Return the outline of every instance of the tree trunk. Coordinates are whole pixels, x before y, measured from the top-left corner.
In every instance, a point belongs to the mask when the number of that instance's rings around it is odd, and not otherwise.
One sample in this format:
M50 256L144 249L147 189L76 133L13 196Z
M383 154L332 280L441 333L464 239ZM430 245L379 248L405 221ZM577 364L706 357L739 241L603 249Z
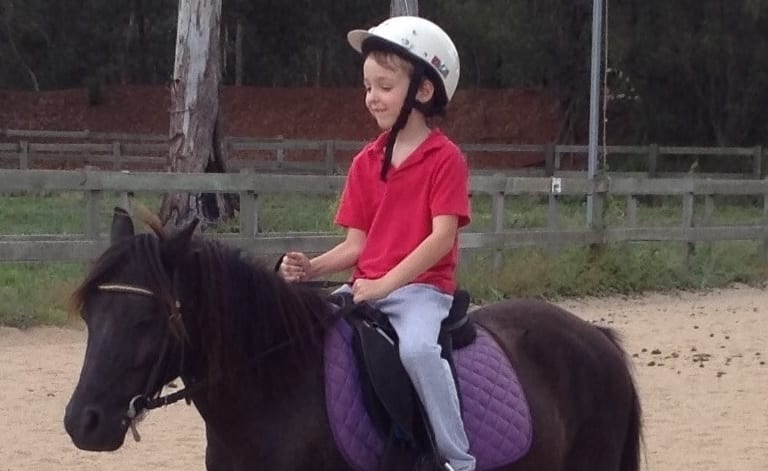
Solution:
M390 16L418 16L418 0L391 0L390 5Z
M171 83L171 105L169 135L169 170L173 172L202 172L223 173L226 169L222 149L219 116L219 98L221 74L221 49L220 38L221 0L180 0L179 5L176 54L173 79ZM232 204L221 194L169 193L163 200L160 216L164 224L180 227L198 217L203 229L233 214Z

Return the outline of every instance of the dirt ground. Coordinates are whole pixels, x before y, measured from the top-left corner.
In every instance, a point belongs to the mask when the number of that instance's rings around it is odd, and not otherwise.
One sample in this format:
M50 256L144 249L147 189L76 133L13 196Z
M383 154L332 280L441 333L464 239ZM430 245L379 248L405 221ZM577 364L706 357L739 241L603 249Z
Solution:
M642 297L568 300L560 304L588 320L620 330L632 359L645 415L646 462L642 469L654 471L763 471L768 468L768 365L768 290L736 286L728 289L697 293L653 294ZM77 380L85 343L85 333L78 329L40 328L23 332L7 328L0 332L0 471L187 470L203 470L204 442L201 421L192 408L181 403L152 413L140 427L143 439L139 444L129 439L119 452L92 454L76 450L63 429L62 420L65 405Z

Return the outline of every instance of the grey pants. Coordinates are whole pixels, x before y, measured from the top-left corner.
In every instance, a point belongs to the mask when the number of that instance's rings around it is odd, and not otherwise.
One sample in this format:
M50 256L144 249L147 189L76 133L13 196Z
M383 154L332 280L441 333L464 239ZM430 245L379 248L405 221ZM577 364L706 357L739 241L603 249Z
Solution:
M475 458L469 454L469 445L462 419L457 391L448 363L440 356L441 348L437 341L442 320L447 317L453 298L430 285L424 284L410 284L396 290L383 299L370 302L371 305L387 315L399 338L399 351L402 362L424 406L433 430L438 450L450 463L456 471L475 471ZM350 286L344 285L336 292L351 292Z

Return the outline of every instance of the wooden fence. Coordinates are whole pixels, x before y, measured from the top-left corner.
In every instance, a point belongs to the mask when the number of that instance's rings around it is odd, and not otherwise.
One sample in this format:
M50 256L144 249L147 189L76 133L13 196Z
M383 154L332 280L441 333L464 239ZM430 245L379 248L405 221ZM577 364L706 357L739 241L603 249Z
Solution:
M20 169L60 167L65 168L80 168L88 165L110 170L160 170L165 167L168 151L167 136L158 135L8 130L0 130L0 167ZM601 154L607 155L608 168L622 169L620 172L610 171L613 175L630 177L635 176L682 178L691 173L710 178L760 178L765 175L765 153L762 147L677 147L649 145L645 146L608 146L600 149ZM235 172L246 169L262 172L335 175L344 174L352 154L363 146L364 142L343 140L267 139L228 137L224 139L223 149L229 170ZM462 143L461 147L467 153L470 165L474 172L487 174L502 170L509 176L575 176L582 172L567 171L563 168L586 168L587 146L546 144L527 145ZM715 173L689 169L693 162L710 158L728 159L729 165L735 171ZM531 162L532 158L544 164L527 168L517 168L516 161ZM676 171L666 170L676 158L685 160L678 163ZM494 155L493 165L485 164L489 155ZM628 169L630 159L638 169Z
M591 181L581 177L514 177L499 175L472 175L470 185L471 193L488 195L492 200L491 230L484 232L463 232L460 239L461 249L493 249L497 251L496 264L501 262L501 249L536 246L556 247L630 241L678 241L686 251L693 242L739 240L752 240L764 243L768 238L768 180L719 180L692 178L676 179L655 179L628 177L612 177ZM259 204L258 195L280 193L338 194L343 186L344 177L315 175L284 175L251 173L213 174L184 174L101 171L85 169L72 171L40 170L0 170L0 192L80 192L84 194L85 226L81 235L69 236L39 234L0 237L0 261L88 260L93 258L106 248L105 228L100 227L103 194L114 192L222 192L239 194L241 212L239 233L216 236L261 255L274 255L290 250L320 252L329 248L340 240L335 234L281 233L258 233ZM607 227L598 219L593 228L560 229L559 202L563 196L583 196L591 193L601 201L608 195L626 200L626 223L620 227ZM519 195L543 195L549 199L548 227L513 231L505 226L505 199ZM713 225L716 195L757 195L763 200L763 218L759 224ZM638 197L643 195L674 195L681 199L681 224L676 227L638 227ZM703 224L694 225L695 198L705 198Z

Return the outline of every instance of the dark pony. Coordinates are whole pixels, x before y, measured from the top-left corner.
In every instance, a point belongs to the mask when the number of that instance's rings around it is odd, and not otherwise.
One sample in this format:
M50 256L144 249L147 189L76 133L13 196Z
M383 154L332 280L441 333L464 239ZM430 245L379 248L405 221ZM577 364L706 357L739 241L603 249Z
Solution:
M349 470L334 443L325 409L322 338L333 317L322 293L283 281L269 268L251 259L245 252L215 241L193 236L194 224L169 237L157 228L154 234L134 234L132 222L125 212L117 210L112 225L112 244L96 262L72 299L88 328L88 342L81 377L66 409L65 426L75 445L83 450L115 450L123 444L127 432L142 409L160 406L168 399L156 399L164 385L180 376L187 389L174 396L192 401L205 421L207 442L206 463L208 471L271 470ZM592 325L551 304L531 300L501 302L475 311L472 319L492 333L510 359L525 390L533 418L534 440L527 455L504 469L548 471L636 471L640 468L641 414L638 397L623 350L612 331Z

